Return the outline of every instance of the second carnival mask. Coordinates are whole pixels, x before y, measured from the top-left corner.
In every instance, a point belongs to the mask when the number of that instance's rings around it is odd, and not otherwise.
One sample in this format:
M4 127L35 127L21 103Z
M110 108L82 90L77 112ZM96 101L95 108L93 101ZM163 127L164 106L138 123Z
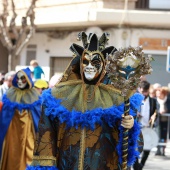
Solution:
M24 74L20 71L17 73L17 84L20 89L24 89L27 85L28 83L26 78Z

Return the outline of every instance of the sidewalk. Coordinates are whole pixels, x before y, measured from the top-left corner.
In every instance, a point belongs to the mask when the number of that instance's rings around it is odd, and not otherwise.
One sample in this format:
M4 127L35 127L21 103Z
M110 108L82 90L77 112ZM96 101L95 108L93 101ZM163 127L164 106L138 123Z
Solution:
M144 170L170 170L170 141L169 141L166 146L165 155L167 156L155 156L155 153L157 149L155 148L153 148L149 156L143 169Z

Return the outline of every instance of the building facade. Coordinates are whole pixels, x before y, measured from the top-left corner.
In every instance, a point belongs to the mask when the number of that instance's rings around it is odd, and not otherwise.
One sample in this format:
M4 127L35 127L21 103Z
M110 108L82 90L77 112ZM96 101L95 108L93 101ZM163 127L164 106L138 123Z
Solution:
M170 3L166 0L161 0L161 4L158 0L83 0L42 0L37 2L36 8L35 10L36 14L35 16L36 32L32 38L22 51L20 55L20 59L18 65L24 66L29 65L30 60L36 59L43 68L46 69L47 79L48 81L52 75L57 72L59 74L63 72L68 64L72 57L72 53L69 48L73 42L79 44L76 39L79 32L84 31L88 33L94 32L99 36L101 36L103 32L108 32L110 35L109 45L113 45L118 49L122 47L135 46L142 45L146 55L152 55L155 60L152 64L153 70L153 74L147 76L148 81L152 83L159 83L163 85L168 85L170 82L170 75L166 70L167 49L170 44L170 22L168 22L170 15ZM19 18L18 20L18 26L19 24Z

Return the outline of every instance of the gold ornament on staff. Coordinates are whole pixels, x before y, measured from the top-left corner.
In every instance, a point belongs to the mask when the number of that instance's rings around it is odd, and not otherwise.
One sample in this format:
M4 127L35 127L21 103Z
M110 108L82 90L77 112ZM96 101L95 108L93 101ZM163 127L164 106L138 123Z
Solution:
M121 48L118 52L117 50L113 55L108 55L107 58L106 70L111 80L111 83L115 88L120 89L125 99L124 104L125 102L124 111L124 116L129 115L130 105L129 98L127 97L130 92L137 89L138 85L140 81L140 77L143 75L151 74L152 70L150 62L154 59L150 56L145 56L143 52L143 48L140 46L136 48L134 48L130 46L130 47L122 49ZM122 161L122 170L127 170L127 166L128 146L128 129L124 128L123 132Z

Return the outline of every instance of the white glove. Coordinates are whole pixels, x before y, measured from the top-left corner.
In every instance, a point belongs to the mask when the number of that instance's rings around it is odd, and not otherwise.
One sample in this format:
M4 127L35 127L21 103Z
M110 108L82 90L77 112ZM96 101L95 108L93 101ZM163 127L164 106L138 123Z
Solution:
M122 114L122 118L121 125L122 126L127 129L131 129L132 128L134 124L134 120L133 116L129 115L125 116L126 115Z

